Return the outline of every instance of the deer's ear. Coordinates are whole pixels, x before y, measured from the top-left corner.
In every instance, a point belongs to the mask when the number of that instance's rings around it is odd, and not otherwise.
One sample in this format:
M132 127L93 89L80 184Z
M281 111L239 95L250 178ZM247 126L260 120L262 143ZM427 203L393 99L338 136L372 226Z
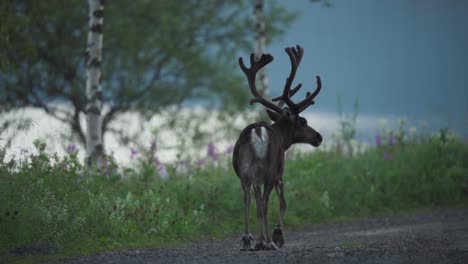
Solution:
M276 122L280 116L279 114L273 111L267 109L266 111L268 115L273 122Z

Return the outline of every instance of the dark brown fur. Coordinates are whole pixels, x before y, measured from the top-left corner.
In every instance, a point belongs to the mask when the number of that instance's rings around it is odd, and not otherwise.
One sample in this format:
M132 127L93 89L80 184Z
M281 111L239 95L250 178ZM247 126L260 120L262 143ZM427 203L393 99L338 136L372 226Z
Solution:
M235 145L233 156L233 167L241 182L244 194L245 216L245 231L241 241L242 243L241 250L273 250L284 245L283 222L286 205L283 189L284 152L294 143L306 143L318 147L322 140L321 135L308 125L306 120L298 114L314 103L313 99L321 90L321 80L317 75L317 89L312 93L307 93L306 98L297 104L290 99L301 87L301 83L291 90L292 81L302 57L303 51L301 46L286 49L291 61L291 70L282 95L272 100L279 101L278 105L262 97L255 88L255 74L263 67L274 59L270 54L263 54L259 60L255 60L252 53L250 58L251 68L246 68L241 58L239 59L240 67L247 77L251 91L254 97L250 102L264 105L270 118L274 123L270 125L264 122L258 122L248 125L241 133ZM274 187L279 198L280 208L280 217L278 226L270 237L268 218L268 207L269 197ZM250 196L253 187L257 209L258 234L256 246L253 245L253 237L250 233ZM266 131L267 137L262 137L262 126ZM288 107L283 108L284 102Z

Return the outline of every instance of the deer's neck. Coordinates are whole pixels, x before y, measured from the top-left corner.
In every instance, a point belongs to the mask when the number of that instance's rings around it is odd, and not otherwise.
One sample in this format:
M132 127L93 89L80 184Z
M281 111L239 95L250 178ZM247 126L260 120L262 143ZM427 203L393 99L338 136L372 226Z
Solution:
M285 152L292 144L292 136L293 132L290 126L285 122L283 122L279 121L272 124L271 126L277 133L281 138L281 142L282 148Z

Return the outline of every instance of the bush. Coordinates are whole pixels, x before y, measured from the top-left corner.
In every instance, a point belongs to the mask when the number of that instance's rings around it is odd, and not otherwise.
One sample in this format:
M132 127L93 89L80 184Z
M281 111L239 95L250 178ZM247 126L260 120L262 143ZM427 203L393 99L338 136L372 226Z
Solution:
M76 159L75 153L63 158L45 155L43 144L36 143L37 152L21 162L0 159L0 231L1 255L19 246L37 242L48 242L60 248L64 254L78 254L120 248L151 246L189 240L240 234L243 230L243 197L239 181L232 169L227 156L219 157L216 163L188 164L188 170L181 174L175 167L167 167L169 177L160 179L154 163L145 161L136 169L118 169L110 158L101 170L84 168ZM334 152L293 153L286 162L284 179L286 197L288 204L285 220L286 227L306 225L313 223L408 210L419 208L460 205L468 202L468 145L459 141L435 136L419 142L383 145L355 155L341 155ZM274 223L279 215L278 202L272 193L269 219ZM252 230L255 231L256 219L253 206L251 217Z

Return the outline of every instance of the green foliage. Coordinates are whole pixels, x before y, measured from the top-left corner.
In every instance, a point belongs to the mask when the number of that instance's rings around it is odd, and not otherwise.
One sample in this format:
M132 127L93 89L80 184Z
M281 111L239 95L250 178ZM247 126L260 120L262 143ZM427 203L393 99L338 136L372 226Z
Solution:
M347 153L351 155L354 153L353 142L356 136L356 125L358 113L358 107L359 105L357 97L354 101L352 116L347 116L343 114L343 108L342 104L341 97L338 97L337 108L338 106L339 121L340 129L341 127L340 133L335 135L335 141L339 144L344 143L347 148Z
M214 104L231 109L246 107L248 92L238 70L237 57L239 52L251 52L254 33L251 1L246 0L224 1L188 1L182 0L160 1L139 1L115 0L106 2L103 35L103 100L110 109L103 115L103 133L109 128L109 124L117 115L130 110L153 113L167 106L195 101ZM82 1L36 1L30 0L10 1L2 2L0 11L3 17L0 32L4 36L0 40L0 112L25 106L42 108L50 115L68 124L77 137L84 143L83 130L79 122L79 114L85 112L85 75L84 54L88 29L88 4ZM267 4L266 13L268 18L269 40L273 40L282 34L295 17L274 1ZM57 109L50 102L64 103L71 108Z
M422 207L436 207L468 202L468 146L457 141L443 144L438 137L420 144L396 145L386 145L355 156L342 156L336 157L332 152L313 155L309 163L305 163L303 158L291 161L286 166L286 175L291 175L286 182L287 193L294 190L295 194L290 199L296 201L289 206L289 211L298 212L297 223L302 223L302 219L309 217L320 221L336 218L357 217L370 214L391 213ZM302 190L300 186L309 186Z
M165 179L160 178L152 160L143 160L137 169L119 168L110 160L99 170L86 170L76 159L76 151L64 158L44 154L45 143L36 142L36 153L13 164L0 155L0 255L16 247L38 241L44 241L58 246L64 254L79 254L120 248L152 246L215 236L240 235L243 229L243 203L240 183L230 166L228 155L221 156L216 165L209 163L201 167L196 164L189 164L189 170L182 173L174 166L168 168L169 177ZM285 190L288 207L285 220L286 227L378 214L390 213L419 208L460 205L468 203L468 145L442 132L418 143L386 144L354 156L318 151L309 154L293 153L286 162L285 173ZM278 216L278 202L274 194L271 200L270 220L274 223ZM252 208L252 224L255 231L255 208Z

